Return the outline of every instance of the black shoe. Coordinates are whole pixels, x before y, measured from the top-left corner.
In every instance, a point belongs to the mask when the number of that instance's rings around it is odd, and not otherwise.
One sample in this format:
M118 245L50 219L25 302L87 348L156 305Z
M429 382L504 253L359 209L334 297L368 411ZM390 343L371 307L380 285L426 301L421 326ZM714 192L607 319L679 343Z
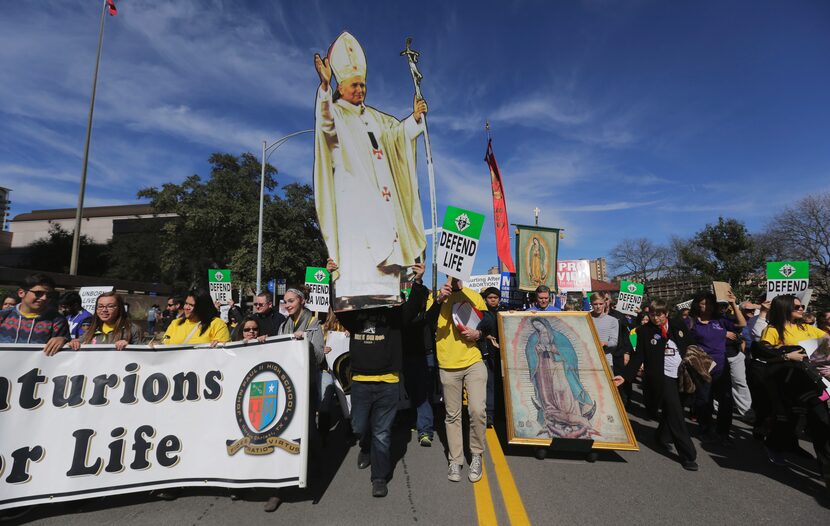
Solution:
M373 480L372 483L372 496L374 497L381 498L387 496L388 490L386 481L382 480Z
M691 460L685 460L687 461L682 461L681 464L683 468L684 469L688 471L698 471L699 467L697 463L695 461Z
M661 452L667 453L671 453L672 449L672 444L667 442L664 442L660 440L658 440L656 444L657 450Z
M357 463L358 469L365 469L371 465L371 460L370 453L361 451L358 454Z

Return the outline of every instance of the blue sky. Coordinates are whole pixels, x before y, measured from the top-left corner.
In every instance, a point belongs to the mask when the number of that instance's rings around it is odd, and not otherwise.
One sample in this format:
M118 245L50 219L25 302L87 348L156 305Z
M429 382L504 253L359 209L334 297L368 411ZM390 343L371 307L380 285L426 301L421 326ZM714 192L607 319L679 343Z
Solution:
M759 231L776 211L806 195L830 189L830 67L830 5L825 1L682 2L589 0L561 2L268 2L120 0L118 17L108 17L95 116L86 203L90 206L134 202L139 188L210 173L206 160L211 152L260 152L261 142L313 126L314 94L318 81L311 59L345 29L358 37L369 60L367 103L401 118L411 112L412 86L406 62L399 54L408 35L421 55L441 214L448 203L488 214L477 273L496 263L489 178L483 159L486 143L484 120L490 119L495 150L503 174L510 222L529 224L538 205L541 225L566 229L559 258L603 257L622 238L646 236L663 243L672 235L689 236L720 215L738 218ZM2 3L0 19L0 185L12 188L12 215L42 208L75 207L101 1L44 0ZM279 182L312 182L312 137L307 134L289 141L269 159L280 170ZM429 224L427 179L421 144L419 170L425 215Z

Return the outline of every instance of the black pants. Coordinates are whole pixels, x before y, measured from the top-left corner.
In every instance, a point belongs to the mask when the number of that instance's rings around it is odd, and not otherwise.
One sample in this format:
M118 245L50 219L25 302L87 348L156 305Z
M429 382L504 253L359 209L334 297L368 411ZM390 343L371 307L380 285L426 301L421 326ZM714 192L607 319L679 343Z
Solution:
M612 356L613 367L612 367L614 375L622 375L626 373L625 356L626 355L622 354L618 356ZM633 384L630 382L624 382L618 389L623 404L627 407L631 398L633 388Z
M695 412L702 430L705 433L715 430L718 434L724 436L728 435L732 424L733 401L731 389L731 377L728 360L720 373L712 374L712 383L702 383L697 387L694 404ZM718 412L716 425L713 426L714 400L718 400Z
M824 479L830 480L830 413L826 403L818 399L819 392L815 384L810 381L803 372L793 367L779 366L767 377L767 381L780 398L771 431L766 441L766 446L778 451L791 450L798 443L795 434L795 416L792 409L797 407L806 412L807 425L805 430L813 444L819 465Z
M662 398L660 406L661 410L658 427L656 432L658 441L667 444L672 440L682 461L694 461L696 457L696 450L690 438L685 422L683 408L678 390L678 379L662 376Z

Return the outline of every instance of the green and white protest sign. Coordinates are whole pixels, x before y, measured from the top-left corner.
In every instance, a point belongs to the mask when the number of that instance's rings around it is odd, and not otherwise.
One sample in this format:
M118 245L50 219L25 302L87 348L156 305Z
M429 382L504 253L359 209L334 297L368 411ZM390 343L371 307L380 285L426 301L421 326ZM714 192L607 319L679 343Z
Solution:
M330 274L325 268L317 267L307 267L306 270L305 282L306 286L310 292L305 306L310 310L316 312L328 312L330 292L329 290L330 278Z
M770 300L779 295L792 294L800 297L809 288L809 261L784 261L780 262L767 262L767 290L766 299Z
M438 272L466 281L471 275L485 215L451 206L448 206L444 219L437 254Z
M615 309L623 314L636 315L639 310L643 300L644 288L643 284L627 281L621 281L619 294Z
M228 269L209 269L208 273L209 291L210 295L214 302L218 302L223 305L229 304L232 299L232 294L231 271Z

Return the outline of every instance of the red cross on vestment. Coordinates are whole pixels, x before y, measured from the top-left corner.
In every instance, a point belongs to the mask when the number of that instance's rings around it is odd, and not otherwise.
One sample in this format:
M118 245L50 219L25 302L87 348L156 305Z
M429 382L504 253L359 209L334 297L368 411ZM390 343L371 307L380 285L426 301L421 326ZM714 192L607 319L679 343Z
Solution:
M387 186L384 186L383 189L382 194L382 198L383 196L386 202L390 201L391 196L391 192L389 191Z
M372 153L376 156L378 160L381 160L383 157L383 153L382 149L378 148L379 149L372 149Z

